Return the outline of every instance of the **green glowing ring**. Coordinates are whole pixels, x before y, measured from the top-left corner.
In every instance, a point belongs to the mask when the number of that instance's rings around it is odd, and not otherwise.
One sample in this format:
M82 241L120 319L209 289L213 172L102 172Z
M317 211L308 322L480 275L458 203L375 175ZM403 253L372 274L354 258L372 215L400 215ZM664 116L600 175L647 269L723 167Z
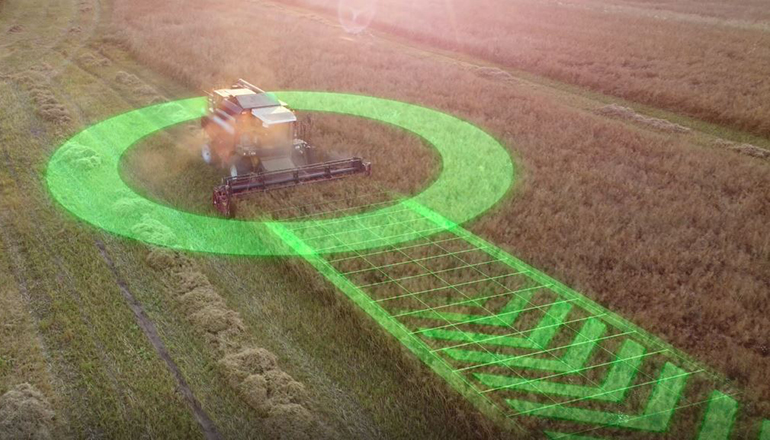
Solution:
M122 154L138 141L164 128L201 117L205 110L205 98L192 98L147 107L122 114L93 125L70 139L57 150L49 161L46 176L48 186L54 198L70 212L84 221L115 234L174 249L223 254L264 256L271 255L297 255L295 250L271 233L269 222L232 220L180 211L144 198L128 187L119 175L118 166ZM358 95L320 92L286 91L275 94L297 110L329 112L362 117L397 126L420 136L437 149L442 157L442 172L434 183L411 199L457 223L465 222L484 212L501 199L513 183L514 167L508 152L492 137L472 124L438 111L402 102ZM382 226L382 218L397 218L406 208L400 203L385 208L342 218L323 220L282 222L296 231L307 231L306 238L311 239L321 231L327 232L335 243L348 243L351 251L407 241L419 236L410 229L389 235L386 241L356 241L357 236L350 224ZM318 247L320 253L333 252L332 248ZM389 229L399 228L396 220ZM399 171L409 174L409 169Z

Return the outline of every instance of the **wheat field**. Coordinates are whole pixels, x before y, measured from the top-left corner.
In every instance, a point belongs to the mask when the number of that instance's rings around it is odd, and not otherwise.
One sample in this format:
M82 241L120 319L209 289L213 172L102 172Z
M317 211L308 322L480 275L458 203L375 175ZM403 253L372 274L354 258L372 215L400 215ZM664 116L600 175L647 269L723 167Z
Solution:
M0 280L0 436L58 438L529 438L536 435L496 426L428 370L300 260L240 258L171 252L109 235L75 219L52 199L43 182L47 160L60 143L88 125L137 107L193 96L243 77L267 90L315 90L355 93L406 101L438 109L476 124L500 141L514 158L518 172L515 188L493 209L464 226L696 358L741 392L742 415L753 421L770 416L770 236L766 233L770 210L770 141L768 13L762 1L716 2L617 1L541 2L526 0L379 2L371 21L353 28L336 1L310 0L249 1L177 0L0 0L0 190L2 194ZM361 211L425 189L441 171L441 159L425 141L398 129L346 116L313 114L309 140L332 155L362 155L375 163L373 176L251 197L239 203L239 218L276 218ZM139 142L121 161L120 176L142 195L179 209L214 216L209 195L223 173L199 161L200 125L191 122Z

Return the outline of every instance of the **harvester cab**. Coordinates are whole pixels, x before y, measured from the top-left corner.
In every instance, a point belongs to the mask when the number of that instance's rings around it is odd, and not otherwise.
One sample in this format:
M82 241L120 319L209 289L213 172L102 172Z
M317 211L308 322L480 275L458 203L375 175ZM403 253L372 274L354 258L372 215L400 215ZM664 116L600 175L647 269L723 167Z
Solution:
M218 211L229 218L235 215L235 198L250 193L327 180L358 174L371 175L371 164L358 157L329 161L318 161L314 147L298 137L298 122L295 113L273 95L241 79L230 88L215 90L208 94L207 112L200 122L208 141L201 148L202 159L208 164L221 167L229 173L213 191L213 204Z

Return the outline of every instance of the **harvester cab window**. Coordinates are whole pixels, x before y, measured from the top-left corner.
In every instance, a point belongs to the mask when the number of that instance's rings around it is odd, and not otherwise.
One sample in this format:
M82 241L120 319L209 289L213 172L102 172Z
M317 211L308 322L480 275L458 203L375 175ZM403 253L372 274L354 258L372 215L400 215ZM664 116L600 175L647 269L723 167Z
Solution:
M239 120L239 128L240 138L242 145L250 145L259 146L267 148L274 147L282 147L292 143L293 139L292 127L292 123L282 123L266 125L259 119L250 114L243 114Z
M209 111L213 112L214 111L220 108L222 103L222 97L218 94L215 93L209 96Z
M284 146L289 144L294 140L291 131L292 123L280 123L278 124L273 124L265 129L265 140L268 145Z

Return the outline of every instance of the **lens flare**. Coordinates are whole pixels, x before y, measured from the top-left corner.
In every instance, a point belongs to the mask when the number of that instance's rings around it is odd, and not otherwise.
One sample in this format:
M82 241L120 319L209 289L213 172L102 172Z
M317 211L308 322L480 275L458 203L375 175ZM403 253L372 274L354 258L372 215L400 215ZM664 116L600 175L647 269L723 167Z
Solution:
M360 34L369 27L376 14L378 0L339 0L338 7L338 19L345 31L351 34Z

